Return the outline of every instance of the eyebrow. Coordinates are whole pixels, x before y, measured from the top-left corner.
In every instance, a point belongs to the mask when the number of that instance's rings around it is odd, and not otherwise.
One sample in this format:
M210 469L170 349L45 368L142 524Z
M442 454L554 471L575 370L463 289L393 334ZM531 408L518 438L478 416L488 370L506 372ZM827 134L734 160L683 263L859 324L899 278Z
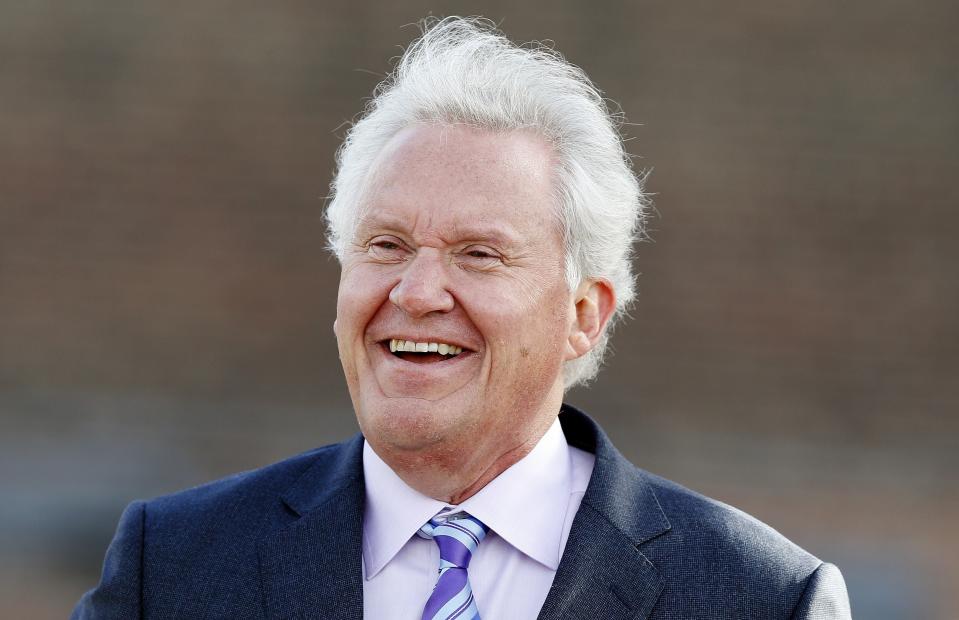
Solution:
M484 241L509 246L516 246L528 241L528 237L520 234L511 227L504 225L486 225L480 223L452 227L441 230L437 233L444 241L451 242L470 240L480 242ZM357 223L357 230L392 230L410 233L409 220L386 214L371 214L361 218Z

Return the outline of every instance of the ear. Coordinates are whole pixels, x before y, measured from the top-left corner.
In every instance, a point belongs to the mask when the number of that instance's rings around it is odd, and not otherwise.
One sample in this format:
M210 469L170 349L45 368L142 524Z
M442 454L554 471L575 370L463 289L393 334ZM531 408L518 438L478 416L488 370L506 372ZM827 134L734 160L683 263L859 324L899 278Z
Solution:
M567 361L581 357L592 350L603 334L615 308L616 296L610 281L603 280L588 280L581 283L574 294L572 302L573 306L565 358Z

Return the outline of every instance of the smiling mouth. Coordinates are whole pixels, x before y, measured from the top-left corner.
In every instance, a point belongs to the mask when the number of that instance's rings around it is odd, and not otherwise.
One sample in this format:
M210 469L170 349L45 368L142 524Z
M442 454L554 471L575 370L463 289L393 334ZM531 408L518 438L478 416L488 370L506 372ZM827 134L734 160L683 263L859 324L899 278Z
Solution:
M388 348L391 354L405 361L422 364L439 363L447 361L461 355L464 351L463 347L436 341L425 341L421 342L398 339L391 339L381 343Z

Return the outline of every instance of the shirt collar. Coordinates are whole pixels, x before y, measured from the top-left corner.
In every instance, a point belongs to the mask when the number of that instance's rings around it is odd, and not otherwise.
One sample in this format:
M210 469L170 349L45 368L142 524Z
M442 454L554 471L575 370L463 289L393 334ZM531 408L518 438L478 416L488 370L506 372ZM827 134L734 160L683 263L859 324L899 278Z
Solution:
M476 517L511 545L529 557L553 570L559 566L564 527L572 486L570 449L557 419L529 454L502 473L477 493L456 507ZM449 504L430 498L409 487L366 443L364 447L363 459L366 488L366 509L364 513L363 555L367 579L372 578L395 556L422 525Z
M368 442L364 442L363 459L366 499L363 528L363 556L366 579L372 578L395 556L417 530L444 507L445 503L426 496L409 486L373 451Z

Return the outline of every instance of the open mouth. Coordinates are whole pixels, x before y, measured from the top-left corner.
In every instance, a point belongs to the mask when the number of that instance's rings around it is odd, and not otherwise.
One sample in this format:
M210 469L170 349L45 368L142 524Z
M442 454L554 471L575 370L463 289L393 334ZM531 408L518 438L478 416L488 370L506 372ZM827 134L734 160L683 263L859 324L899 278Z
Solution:
M469 351L459 346L437 341L428 341L422 342L397 339L392 339L383 342L383 346L388 346L390 353L394 356L409 362L424 364L445 362Z

